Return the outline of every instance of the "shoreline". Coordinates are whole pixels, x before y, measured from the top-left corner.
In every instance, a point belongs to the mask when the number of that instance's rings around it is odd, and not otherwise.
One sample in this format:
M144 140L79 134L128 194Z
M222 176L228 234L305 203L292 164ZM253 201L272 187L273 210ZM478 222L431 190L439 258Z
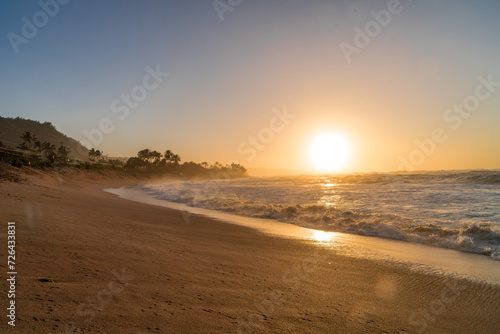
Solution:
M368 258L407 266L411 269L426 273L436 273L452 277L465 278L476 282L492 284L500 287L500 262L486 255L408 241L372 236L367 236L338 232L328 232L299 226L270 219L248 217L223 211L192 207L184 204L160 200L148 194L142 190L143 184L116 188L102 189L123 199L182 211L183 219L188 223L190 215L199 215L225 223L248 227L261 232L278 237L314 241L327 248L333 249L338 253L346 256Z
M2 225L5 232L7 221L17 221L19 280L17 302L17 328L9 328L5 318L0 325L1 332L64 333L64 328L80 328L82 332L177 333L296 332L319 333L329 332L450 333L491 333L500 331L500 287L412 271L390 263L346 256L317 246L317 242L294 240L267 235L245 227L223 223L198 215L191 215L188 225L180 211L123 200L99 189L135 184L137 180L111 177L79 176L72 176L38 178L34 177L22 183L0 183L2 198ZM6 280L2 280L2 291L8 291ZM0 264L1 271L5 274L7 265Z

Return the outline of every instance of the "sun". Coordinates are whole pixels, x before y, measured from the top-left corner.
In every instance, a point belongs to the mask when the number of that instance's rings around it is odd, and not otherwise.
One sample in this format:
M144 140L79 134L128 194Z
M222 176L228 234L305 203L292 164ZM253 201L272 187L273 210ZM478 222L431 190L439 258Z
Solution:
M310 142L308 151L310 164L315 170L326 173L339 171L346 167L349 162L351 155L351 146L346 137L339 133L335 132L324 132L315 136Z

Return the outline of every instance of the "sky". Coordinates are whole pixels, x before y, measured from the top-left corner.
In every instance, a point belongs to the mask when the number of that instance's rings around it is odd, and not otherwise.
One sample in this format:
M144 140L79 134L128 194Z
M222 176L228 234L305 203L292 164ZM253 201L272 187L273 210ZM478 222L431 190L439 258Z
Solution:
M250 168L273 168L312 173L308 145L317 134L327 131L342 135L350 144L350 160L337 172L361 172L407 170L478 169L500 169L500 42L500 2L495 0L389 1L208 0L142 1L120 0L62 0L20 1L9 0L0 2L0 115L50 121L60 131L111 156L133 156L144 147L160 151L169 149L180 155L183 161L238 163Z

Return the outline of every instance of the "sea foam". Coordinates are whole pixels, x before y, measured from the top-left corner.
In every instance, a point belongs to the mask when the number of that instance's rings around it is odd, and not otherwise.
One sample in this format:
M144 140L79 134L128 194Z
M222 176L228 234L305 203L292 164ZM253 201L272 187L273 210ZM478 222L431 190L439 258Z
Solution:
M315 229L381 237L427 244L487 255L500 261L500 171L470 171L462 172L361 174L339 176L309 177L295 177L225 181L184 182L164 185L150 185L143 188L156 198L196 207L229 212L251 217L266 218Z

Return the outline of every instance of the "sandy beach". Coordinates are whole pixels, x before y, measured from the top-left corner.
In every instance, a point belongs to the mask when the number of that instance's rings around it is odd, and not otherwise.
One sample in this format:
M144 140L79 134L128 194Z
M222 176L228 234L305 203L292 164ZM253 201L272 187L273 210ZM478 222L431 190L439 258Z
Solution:
M180 211L123 200L106 192L102 188L134 184L140 182L136 178L117 172L62 170L58 172L25 172L20 177L15 170L8 169L0 185L0 209L3 259L0 263L3 318L0 327L1 333L496 333L500 332L500 287L434 275L422 274L385 262L342 256L310 242L274 237L243 227L219 222L193 214L187 223ZM8 325L7 238L8 221L16 223L16 267L15 327Z

